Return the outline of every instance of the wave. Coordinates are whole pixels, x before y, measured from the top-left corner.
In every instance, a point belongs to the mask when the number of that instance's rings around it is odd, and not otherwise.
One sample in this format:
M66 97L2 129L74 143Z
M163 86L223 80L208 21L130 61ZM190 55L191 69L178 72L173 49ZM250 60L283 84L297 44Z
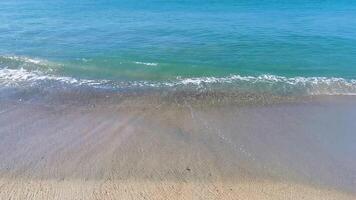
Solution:
M38 70L50 73L54 73L58 68L62 66L60 63L56 63L46 60L38 58L26 57L26 56L6 55L2 55L4 56L0 56L0 68L7 69L25 69L30 71L34 70Z
M158 63L154 63L144 62L140 62L136 61L133 63L140 65L153 66L158 66Z
M43 63L43 60L37 59L21 56L2 56L3 59L7 59L15 61L25 62L26 63L39 64Z
M59 87L87 87L101 89L108 89L112 90L119 89L164 89L185 90L185 89L201 91L212 90L235 90L240 91L270 93L281 95L356 95L356 80L352 79L321 77L292 77L292 78L274 75L246 76L236 75L232 75L224 77L207 77L185 78L178 77L174 79L163 81L128 81L106 80L102 79L98 80L82 79L66 76L60 76L46 72L37 70L30 70L22 68L18 69L2 68L0 71L0 87ZM33 62L27 60L25 62Z

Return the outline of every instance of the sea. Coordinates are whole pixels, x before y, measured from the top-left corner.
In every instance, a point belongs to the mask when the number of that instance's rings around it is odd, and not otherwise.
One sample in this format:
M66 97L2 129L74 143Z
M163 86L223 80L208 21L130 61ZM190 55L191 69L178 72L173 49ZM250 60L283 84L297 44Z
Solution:
M232 91L270 94L286 96L334 95L356 95L356 1L350 0L95 0L0 0L0 92L4 94L16 89L27 90L51 90L91 88L97 90L105 90L119 93L124 91L147 90L168 91L187 90L191 92L214 91Z

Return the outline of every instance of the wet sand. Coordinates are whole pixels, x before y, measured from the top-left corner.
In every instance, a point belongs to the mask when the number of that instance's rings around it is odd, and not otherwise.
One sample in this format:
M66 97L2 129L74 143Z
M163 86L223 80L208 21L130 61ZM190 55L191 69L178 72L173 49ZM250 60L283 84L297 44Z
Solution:
M356 160L354 155L356 151L356 122L356 97L340 97L334 96L309 99L302 101L255 105L239 105L223 103L215 106L190 103L164 104L146 100L133 103L132 99L108 103L99 102L84 104L69 103L52 104L7 100L0 100L0 199L356 199Z

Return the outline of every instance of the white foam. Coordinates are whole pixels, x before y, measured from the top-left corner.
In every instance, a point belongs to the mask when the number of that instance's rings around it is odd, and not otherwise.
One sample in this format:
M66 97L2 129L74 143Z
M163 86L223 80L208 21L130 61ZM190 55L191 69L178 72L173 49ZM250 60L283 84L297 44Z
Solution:
M292 78L280 76L272 75L248 76L232 75L227 77L211 77L189 78L182 79L178 78L181 84L190 85L198 85L233 83L244 83L249 85L264 84L271 86L277 86L284 87L288 86L292 88L296 88L303 89L310 95L356 95L356 80L352 79L348 79L333 77L292 77Z
M50 80L63 82L71 84L77 83L80 82L76 79L68 77L59 77L51 75L46 75L45 73L38 71L29 71L23 68L17 69L6 69L6 68L0 70L0 82L6 85L13 85L27 83L32 84L38 81Z
M150 66L158 66L158 63L154 63L144 62L139 62L137 61L133 63L143 65Z
M44 60L32 58L27 57L23 56L0 56L6 59L17 61L23 62L25 63L40 64L44 63Z
M300 91L306 95L356 95L356 80L352 79L347 79L334 77L330 78L326 77L294 77L290 78L286 77L273 75L247 76L233 75L225 77L210 77L182 78L178 77L174 80L162 81L117 81L101 79L102 80L79 79L66 76L59 76L41 71L30 71L24 68L14 69L2 68L4 69L0 69L0 86L35 86L43 83L54 82L64 84L68 84L72 86L86 86L98 88L110 88L114 89L127 88L138 88L142 87L151 88L169 88L180 87L197 88L201 89L208 88L214 88L214 86L226 86L227 88L240 89L242 88L267 92L271 92L280 91L288 93L292 93L295 91Z

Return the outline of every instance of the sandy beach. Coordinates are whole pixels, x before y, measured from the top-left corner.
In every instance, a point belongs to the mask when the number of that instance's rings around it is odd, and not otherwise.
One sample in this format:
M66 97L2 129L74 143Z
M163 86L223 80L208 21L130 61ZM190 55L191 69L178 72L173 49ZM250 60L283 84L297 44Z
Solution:
M356 200L356 0L220 0L40 0L0 0L0 200L241 200Z
M0 104L0 199L356 199L356 161L354 156L356 136L353 132L356 128L356 97L331 96L314 98L301 101L254 105L240 105L224 103L215 106L191 103L162 103L153 99L134 102L133 98L123 99L115 103L96 100L80 104L69 101L54 104L26 101L2 100Z

